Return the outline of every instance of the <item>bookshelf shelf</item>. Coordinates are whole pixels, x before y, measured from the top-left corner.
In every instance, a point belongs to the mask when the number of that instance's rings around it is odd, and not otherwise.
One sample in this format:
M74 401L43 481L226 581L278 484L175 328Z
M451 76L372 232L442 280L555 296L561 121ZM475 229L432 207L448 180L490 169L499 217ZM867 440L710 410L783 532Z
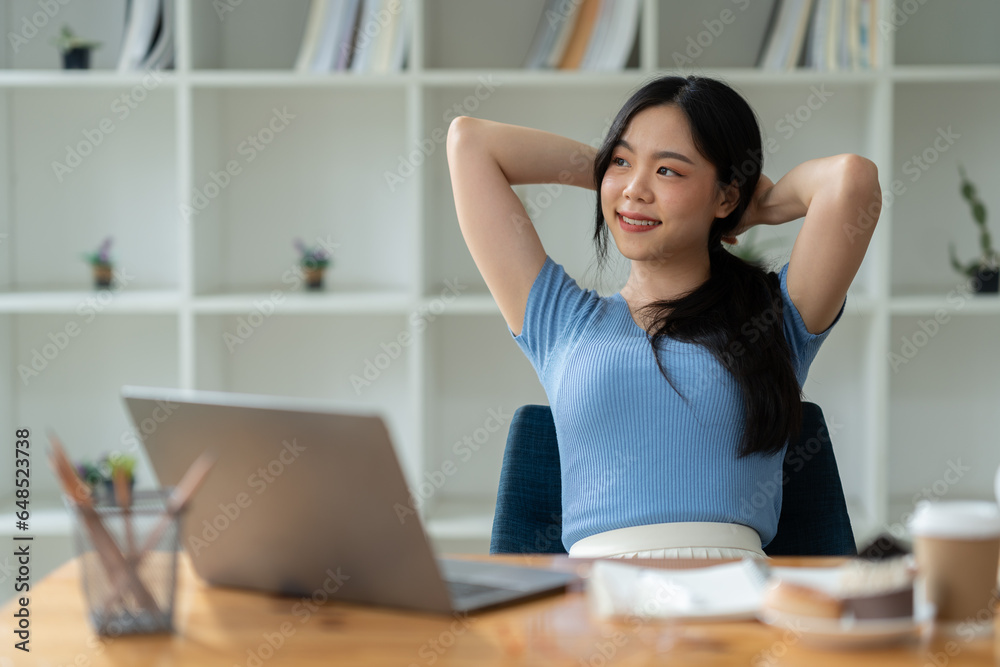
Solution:
M0 312L28 314L33 313L59 313L72 314L84 312L145 313L175 313L182 302L179 292L172 290L143 290L113 289L109 291L31 291L0 293Z
M313 73L302 73L290 71L246 71L208 70L191 73L187 79L192 87L217 89L226 88L325 88L365 90L367 89L400 88L414 81L414 75L407 73L374 74L361 76L347 72Z
M956 82L995 82L1000 81L1000 65L971 65L957 66L951 65L929 66L897 66L892 73L893 81L900 82L943 83Z
M989 315L1000 314L1000 299L995 295L973 295L964 290L955 289L946 294L901 296L893 298L890 305L890 311L893 316L903 317L916 316L932 316L943 310L948 317L967 315Z
M277 289L254 293L232 294L196 297L190 302L193 312L214 314L237 313L244 314L259 308L261 303L272 303L275 315L298 313L330 313L334 314L363 313L390 313L403 314L411 310L412 301L407 294L371 290L333 291L328 288L323 294L304 294L300 292L290 292Z
M538 127L596 145L629 92L656 74L703 74L725 79L748 97L775 149L765 157L765 173L776 179L806 159L843 152L858 152L879 164L884 194L900 181L905 191L884 207L878 231L849 297L847 311L812 367L805 391L839 427L834 441L857 538L865 540L912 508L912 498L949 465L943 442L962 442L959 455L993 471L1000 462L981 418L997 402L996 367L981 353L1000 318L1000 299L963 296L961 309L947 295L962 282L947 266L947 243L954 239L963 258L975 249L974 228L958 189L955 165L961 160L982 192L991 216L1000 209L995 156L1000 150L992 111L1000 105L1000 50L995 39L965 37L1000 17L994 2L965 0L940 8L927 3L886 34L881 68L862 71L766 71L752 67L773 2L751 3L690 62L676 59L723 12L743 3L642 0L638 37L623 72L539 71L521 68L545 3L498 3L487 0L406 0L416 5L407 64L401 72L303 74L292 70L307 22L309 0L244 0L220 17L209 2L177 0L177 69L157 74L157 84L125 119L111 111L115 98L149 82L148 74L113 71L120 37L112 28L124 3L100 0L97 7L66 5L64 19L105 43L90 72L62 72L44 35L0 60L0 199L5 203L0 242L0 335L10 350L0 357L0 422L30 428L38 440L52 426L80 457L120 446L131 428L117 393L123 383L329 398L375 407L386 414L411 483L454 459L458 470L422 507L438 546L487 547L506 424L466 461L459 461L453 444L480 427L488 411L548 402L533 371L513 341L460 236L443 146L450 119L459 113ZM564 188L554 197L542 186L517 187L548 253L585 287L613 294L628 273L621 260L597 276L592 261L593 192ZM77 253L52 259L49 248L91 249L108 233L134 281L111 293L110 302L84 327L79 307L97 295ZM295 237L337 243L326 291L313 295L281 279L293 268ZM106 117L116 126L78 167L60 182L51 165ZM70 322L81 323L81 333L35 377L23 382L17 369ZM888 358L943 307L950 319L917 355L895 371ZM950 125L960 136L915 180L906 165ZM224 336L277 291L282 298L245 341L230 350ZM38 463L38 495L52 500L45 531L66 533L50 472ZM377 354L406 340L376 381L359 389L351 382ZM948 488L949 497L984 497L991 488L981 470ZM801 225L800 221L767 231L783 264ZM275 124L275 110L293 115L251 158L243 142ZM27 10L14 2L0 18L9 31ZM881 16L893 16L893 0L879 0ZM818 105L809 98L819 87L832 93ZM143 459L139 481L153 481ZM220 176L232 160L240 173ZM205 207L184 213L201 195ZM0 476L12 477L4 459Z
M154 74L138 73L121 73L97 70L72 71L22 70L0 70L0 88L66 88L101 89L105 88L126 89L136 86L163 88L171 88L176 86L179 78L177 74L169 71L158 72Z

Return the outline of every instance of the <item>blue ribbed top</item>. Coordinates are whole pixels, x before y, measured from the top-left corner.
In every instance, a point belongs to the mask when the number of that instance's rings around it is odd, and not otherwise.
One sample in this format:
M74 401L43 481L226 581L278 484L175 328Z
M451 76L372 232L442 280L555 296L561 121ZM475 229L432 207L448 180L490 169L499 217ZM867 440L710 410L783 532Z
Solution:
M548 255L530 290L521 335L511 334L536 371L549 399L557 432L562 476L563 544L567 550L583 537L618 528L656 523L701 521L739 523L756 529L765 547L775 534L781 503L783 450L770 457L758 454L738 459L736 453L743 429L744 413L736 382L704 346L673 340L661 344L660 357L673 382L691 404L686 403L659 372L645 331L635 323L620 292L606 298L582 288ZM783 310L783 329L800 386L804 383L810 364L834 324L821 334L810 334L787 293L787 262L779 272ZM749 346L777 324L761 320L743 326L741 342Z

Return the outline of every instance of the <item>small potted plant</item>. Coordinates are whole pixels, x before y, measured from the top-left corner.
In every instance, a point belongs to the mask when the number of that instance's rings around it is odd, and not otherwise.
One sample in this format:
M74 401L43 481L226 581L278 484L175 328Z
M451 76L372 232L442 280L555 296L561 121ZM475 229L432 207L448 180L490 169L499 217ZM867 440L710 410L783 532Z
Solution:
M319 247L308 247L299 239L295 239L294 244L300 254L299 264L304 274L308 290L320 290L323 286L323 278L325 269L330 265L331 257L327 251Z
M961 180L960 192L965 200L969 203L973 219L979 231L980 257L965 264L958 259L953 242L949 244L949 250L951 265L959 273L969 278L974 292L979 293L997 293L1000 286L1000 265L996 251L992 247L990 233L986 225L987 215L985 205L978 197L975 186L969 181L963 167L959 165Z
M135 483L134 470L137 461L133 456L116 452L105 454L95 462L85 461L76 464L76 468L80 477L90 488L92 494L96 500L101 500L111 503L115 503L114 482L115 476L121 471L124 475L129 487L130 495Z
M99 289L108 289L111 284L113 272L113 264L110 257L110 248L112 241L112 236L107 236L96 251L92 253L84 253L83 257L92 265L95 287Z
M64 25L57 38L52 41L62 55L64 69L89 69L90 63L90 50L100 47L101 43L96 41L82 39L76 36L69 27Z

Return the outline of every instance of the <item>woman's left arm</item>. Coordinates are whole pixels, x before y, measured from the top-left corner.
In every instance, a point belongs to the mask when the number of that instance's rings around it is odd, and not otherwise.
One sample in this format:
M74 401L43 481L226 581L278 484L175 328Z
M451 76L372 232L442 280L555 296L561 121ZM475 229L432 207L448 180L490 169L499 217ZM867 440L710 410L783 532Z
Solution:
M848 289L863 260L881 210L881 195L877 167L871 160L855 154L840 154L807 161L797 166L771 186L764 176L738 232L757 224L779 224L805 216L805 220L793 246L786 278L789 295L810 333L820 333L831 325L842 305Z

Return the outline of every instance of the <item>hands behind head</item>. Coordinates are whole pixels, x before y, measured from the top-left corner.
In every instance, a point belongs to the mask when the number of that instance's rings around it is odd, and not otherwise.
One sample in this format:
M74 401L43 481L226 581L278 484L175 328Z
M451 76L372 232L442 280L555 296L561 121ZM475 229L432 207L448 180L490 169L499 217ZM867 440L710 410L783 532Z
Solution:
M754 226L760 224L768 224L761 212L764 208L764 203L774 184L767 176L761 173L750 202L736 228L728 234L722 237L723 242L733 245L738 244L737 237Z

